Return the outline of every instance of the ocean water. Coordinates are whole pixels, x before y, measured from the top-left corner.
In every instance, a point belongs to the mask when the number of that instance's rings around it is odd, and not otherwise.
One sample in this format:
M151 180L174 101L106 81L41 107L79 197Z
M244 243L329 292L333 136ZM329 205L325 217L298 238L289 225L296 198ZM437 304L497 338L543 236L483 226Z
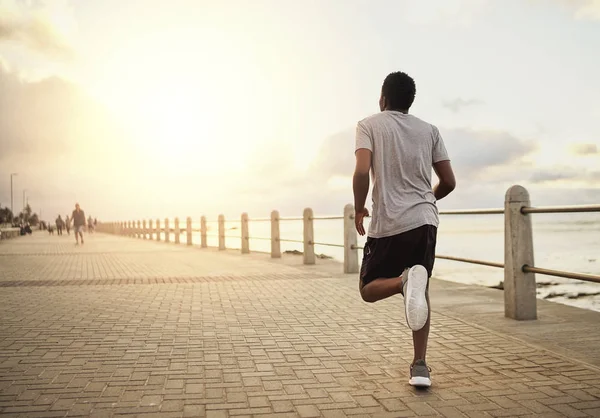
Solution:
M600 275L600 213L575 213L571 214L532 214L535 266L544 268ZM438 233L437 254L498 262L503 264L504 252L504 215L441 215ZM600 311L600 284L560 278L537 274L536 278L538 298ZM503 281L503 269L438 259L434 268L434 276L439 279L486 286L496 286ZM343 244L343 220L314 220L315 243ZM270 252L269 240L251 238L270 238L270 222L249 222L250 251ZM302 240L303 226L301 221L280 221L281 239ZM226 247L231 248L241 248L240 220L226 221ZM316 254L324 254L343 261L343 248L315 245ZM208 246L218 246L217 223L209 222ZM302 243L281 242L282 251L302 250ZM200 244L199 232L193 234L193 244ZM365 238L359 236L359 246L364 244ZM187 238L183 234L182 243Z

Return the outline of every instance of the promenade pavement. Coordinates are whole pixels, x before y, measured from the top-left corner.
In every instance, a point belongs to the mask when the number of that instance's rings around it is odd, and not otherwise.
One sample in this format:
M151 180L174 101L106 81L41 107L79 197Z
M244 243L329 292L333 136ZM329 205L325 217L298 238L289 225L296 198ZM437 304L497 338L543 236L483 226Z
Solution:
M189 417L396 417L419 416L467 417L535 416L548 417L600 417L600 313L539 301L539 321L518 322L503 318L502 291L435 280L431 281L432 327L428 357L434 387L418 391L407 384L412 351L411 334L405 324L401 296L371 305L359 298L356 275L341 275L341 265L331 260L318 260L316 266L302 266L302 257L288 255L277 261L264 254L242 255L232 250L202 249L100 234L88 235L84 246L75 247L73 237L36 234L0 243L0 415L35 417L92 416Z

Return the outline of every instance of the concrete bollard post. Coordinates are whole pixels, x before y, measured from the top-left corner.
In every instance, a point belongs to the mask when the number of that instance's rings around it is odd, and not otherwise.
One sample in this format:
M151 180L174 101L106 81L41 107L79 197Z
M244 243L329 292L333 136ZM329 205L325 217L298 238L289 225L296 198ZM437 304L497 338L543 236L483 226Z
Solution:
M515 185L508 189L505 198L505 250L504 283L505 316L517 320L532 320L537 318L536 287L535 274L523 272L523 265L534 266L533 236L530 216L521 212L521 208L530 206L530 199L527 190L521 186Z
M358 273L359 269L359 264L357 244L358 235L355 226L355 212L353 204L347 204L344 209L344 273L349 274Z
M137 220L136 237L137 239L141 238L141 224L140 220Z
M174 220L174 240L175 244L180 244L180 224L179 219L177 216Z
M249 219L247 213L243 213L241 216L241 250L242 254L246 254L250 253L249 244Z
M281 258L281 251L279 219L279 211L275 210L271 212L271 258Z
M201 248L207 248L207 229L206 218L205 216L201 216L201 223L200 221L201 226L200 230L201 236Z
M169 219L167 218L165 218L164 225L164 241L167 243L171 242L170 241L170 236L169 223Z
M149 240L153 240L154 238L153 220L151 218L148 222L148 238Z
M312 208L306 208L303 215L304 233L303 246L304 244L304 255L303 259L304 263L310 265L315 264L314 239L313 212Z
M218 220L218 246L219 250L224 250L226 249L225 242L225 220L224 215L219 215Z
M142 229L143 239L146 240L147 238L147 222L144 218L143 223Z
M187 246L191 246L192 244L192 219L191 217L187 217L186 222L186 244Z
M156 221L156 241L161 241L161 234L160 219L157 218Z

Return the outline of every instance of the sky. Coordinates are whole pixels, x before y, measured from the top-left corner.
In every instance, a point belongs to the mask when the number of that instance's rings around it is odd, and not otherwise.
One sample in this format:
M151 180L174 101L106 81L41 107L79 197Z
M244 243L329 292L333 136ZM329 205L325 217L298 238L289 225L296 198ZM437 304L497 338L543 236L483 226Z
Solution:
M245 211L255 216L266 216L273 208L290 215L300 214L304 207L312 207L316 213L337 214L352 200L351 178L354 166L354 134L357 121L377 112L382 79L391 71L405 71L416 79L417 95L411 113L439 127L457 175L457 191L439 203L440 208L502 207L506 189L516 183L528 188L534 205L600 203L600 0L308 0L301 2L286 0L101 0L0 0L0 206L10 206L10 173L14 173L14 210L21 211L23 191L33 208L47 220L69 212L77 201L90 215L106 220L225 214L233 218Z

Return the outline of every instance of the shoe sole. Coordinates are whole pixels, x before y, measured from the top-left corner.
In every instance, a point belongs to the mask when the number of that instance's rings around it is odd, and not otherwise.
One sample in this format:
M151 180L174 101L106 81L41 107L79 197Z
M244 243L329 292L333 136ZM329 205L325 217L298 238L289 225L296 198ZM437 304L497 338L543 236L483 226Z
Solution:
M414 377L410 377L409 384L416 387L430 387L431 385L431 379L426 377L418 376Z
M426 298L426 291L428 279L428 274L426 269L420 265L416 265L409 270L408 275L408 279L405 292L405 312L407 323L410 329L414 331L420 330L425 324L428 318L428 304Z

